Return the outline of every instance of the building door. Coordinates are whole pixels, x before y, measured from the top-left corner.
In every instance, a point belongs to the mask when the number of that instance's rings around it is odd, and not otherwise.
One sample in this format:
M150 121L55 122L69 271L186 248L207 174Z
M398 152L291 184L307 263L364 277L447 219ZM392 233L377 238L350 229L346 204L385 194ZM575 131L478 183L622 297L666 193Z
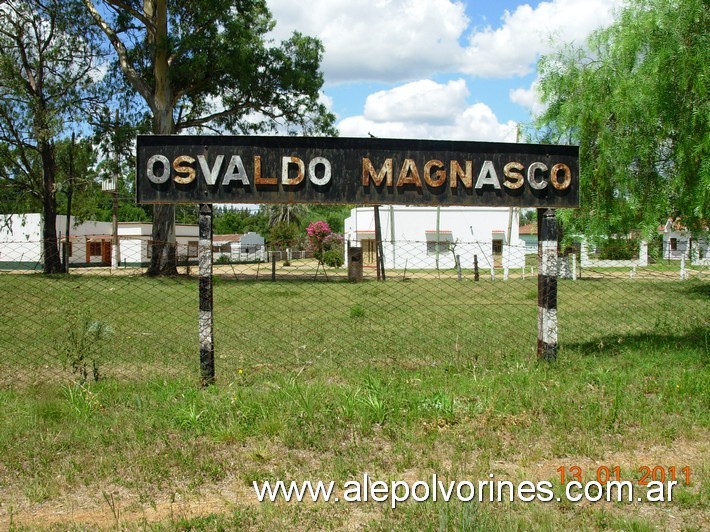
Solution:
M107 240L101 240L101 251L102 263L110 265L111 263L111 241Z
M502 265L503 243L503 239L493 239L492 242L492 253L493 255L494 267L501 267Z
M363 265L376 265L376 241L373 239L366 239L361 241L363 252Z

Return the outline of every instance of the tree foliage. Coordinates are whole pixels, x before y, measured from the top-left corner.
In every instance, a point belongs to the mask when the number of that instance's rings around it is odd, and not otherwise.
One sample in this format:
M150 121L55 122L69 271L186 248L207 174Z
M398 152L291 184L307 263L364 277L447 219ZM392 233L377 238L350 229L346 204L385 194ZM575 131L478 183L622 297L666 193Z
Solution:
M680 216L684 224L693 229L701 229L707 222L710 199L710 104L708 97L708 66L710 62L710 16L706 0L630 0L614 24L593 34L586 49L567 47L558 53L543 57L539 64L541 95L548 108L539 121L544 141L580 143L581 210L562 214L567 228L593 235L619 233L640 230L649 235L669 216Z
M121 72L152 117L152 132L156 134L174 134L185 130L246 133L286 130L290 133L333 133L334 117L319 100L319 91L324 81L319 70L323 49L319 40L296 33L280 45L267 41L274 22L264 0L82 0L98 27L102 30L116 55ZM175 263L174 207L169 205L154 206L153 240L155 244L148 274L171 274L176 272Z
M43 269L47 274L61 271L56 228L57 198L57 165L56 142L63 134L67 123L81 121L84 113L91 108L93 83L96 75L96 54L78 2L73 0L9 0L0 4L0 169L0 183L3 189L3 198L11 201L13 196L17 198L19 208L41 203L43 218Z
M268 236L268 222L264 211L251 211L245 208L236 209L230 208L226 207L215 207L213 221L213 228L214 234L243 234L251 231L256 232L264 236Z
M343 234L344 230L344 220L349 217L351 213L352 205L310 205L308 214L304 220L306 224L319 220L323 220L327 222L332 231Z
M266 205L262 206L262 209L268 217L268 222L271 227L279 223L293 224L298 227L308 214L309 212L309 207L305 204L283 204L281 205Z
M313 252L313 256L322 264L338 268L342 265L344 261L343 236L333 231L327 222L319 220L310 223L306 229L306 233L308 237L310 250Z
M280 221L270 227L268 238L269 244L277 249L283 250L294 247L299 241L302 235L297 224Z

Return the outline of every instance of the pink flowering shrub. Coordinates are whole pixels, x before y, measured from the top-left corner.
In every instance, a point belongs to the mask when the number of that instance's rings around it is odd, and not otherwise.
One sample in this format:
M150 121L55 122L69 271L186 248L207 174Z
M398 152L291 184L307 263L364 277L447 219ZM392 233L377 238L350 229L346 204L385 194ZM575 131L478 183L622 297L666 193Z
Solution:
M327 222L323 221L318 221L310 223L306 230L309 241L309 246L313 253L314 257L322 263L335 267L340 267L343 263L343 236L333 232Z
M332 231L328 223L324 221L317 221L309 224L306 230L310 241L312 245L316 245L332 233Z

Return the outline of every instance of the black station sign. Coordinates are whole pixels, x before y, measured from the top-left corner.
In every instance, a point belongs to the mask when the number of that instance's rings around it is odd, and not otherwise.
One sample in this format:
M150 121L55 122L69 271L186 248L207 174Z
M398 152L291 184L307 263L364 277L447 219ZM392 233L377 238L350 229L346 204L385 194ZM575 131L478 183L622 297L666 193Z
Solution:
M518 207L579 207L579 174L578 147L572 146L456 141L407 140L403 139L248 136L168 136L146 135L137 137L137 198L139 203L281 203L445 205Z

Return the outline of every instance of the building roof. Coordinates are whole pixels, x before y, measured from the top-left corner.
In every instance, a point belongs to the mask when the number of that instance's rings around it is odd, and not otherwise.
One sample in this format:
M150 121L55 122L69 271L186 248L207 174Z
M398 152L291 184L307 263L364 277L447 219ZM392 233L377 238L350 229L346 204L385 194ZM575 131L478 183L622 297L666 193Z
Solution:
M537 235L537 224L538 223L535 222L528 224L519 227L519 234L522 235Z
M224 235L213 235L212 239L214 243L216 241L223 242L240 242L242 235L240 234L226 234Z
M682 223L680 217L674 219L669 217L664 225L659 225L657 229L660 233L667 231L684 231L688 229Z

